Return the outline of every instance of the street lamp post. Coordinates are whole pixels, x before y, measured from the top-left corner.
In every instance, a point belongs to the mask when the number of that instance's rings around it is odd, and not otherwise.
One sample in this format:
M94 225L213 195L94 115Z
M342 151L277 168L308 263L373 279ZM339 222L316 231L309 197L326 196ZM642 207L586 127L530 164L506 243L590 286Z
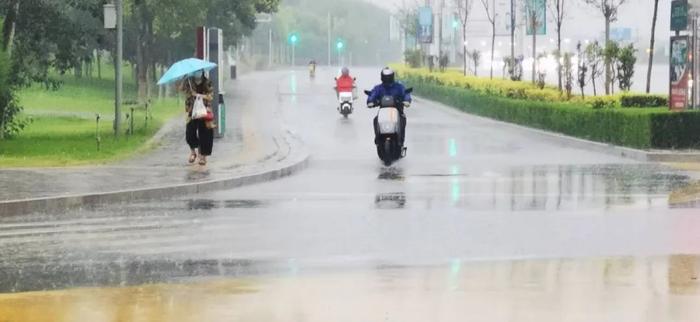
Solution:
M115 65L115 83L116 81L115 90L115 119L114 123L115 133L115 137L119 137L121 129L121 119L122 83L122 69L123 47L123 5L122 0L115 0L116 8L116 17L117 39L116 45L117 47L117 55Z
M289 42L292 48L291 47L292 53L292 64L291 64L294 68L295 64L295 49L296 45L299 40L299 38L298 34L294 33L292 33L289 37Z
M114 126L113 124L115 138L119 137L121 129L121 116L122 82L122 70L123 44L123 7L122 0L114 0L114 2L109 4L105 4L103 8L104 28L107 29L116 29L116 55L114 63L115 63L115 113Z

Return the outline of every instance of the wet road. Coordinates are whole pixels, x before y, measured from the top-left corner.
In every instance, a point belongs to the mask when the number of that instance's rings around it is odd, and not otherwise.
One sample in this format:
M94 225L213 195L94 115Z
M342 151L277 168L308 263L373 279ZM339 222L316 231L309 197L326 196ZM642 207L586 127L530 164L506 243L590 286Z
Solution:
M521 129L462 114L418 99L408 113L408 157L390 168L382 167L373 149L371 121L374 111L359 106L349 119L343 119L335 110L331 75L322 71L313 82L303 71L246 75L239 86L270 87L277 104L259 106L274 112L274 123L290 128L305 141L313 156L307 171L282 180L216 193L186 196L163 202L141 203L62 213L0 218L0 290L16 294L0 295L0 317L8 316L10 321L80 321L89 315L91 321L455 321L473 318L485 321L694 321L699 316L700 220L696 206L696 174L557 145ZM375 71L361 70L358 75L362 89L378 78Z

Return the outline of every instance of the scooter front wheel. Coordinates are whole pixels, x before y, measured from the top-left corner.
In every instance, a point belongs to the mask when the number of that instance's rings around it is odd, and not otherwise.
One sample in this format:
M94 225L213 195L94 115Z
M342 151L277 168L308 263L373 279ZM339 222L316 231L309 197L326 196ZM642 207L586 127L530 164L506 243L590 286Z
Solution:
M393 144L392 140L385 140L383 145L382 154L380 157L386 166L390 166L392 164L393 160L393 153L392 148Z

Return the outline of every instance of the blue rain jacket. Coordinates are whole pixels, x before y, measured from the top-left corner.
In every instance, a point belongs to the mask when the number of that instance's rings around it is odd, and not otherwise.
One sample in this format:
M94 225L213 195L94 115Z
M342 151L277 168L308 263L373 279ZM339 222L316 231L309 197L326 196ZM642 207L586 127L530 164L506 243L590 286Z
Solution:
M382 97L386 95L390 95L394 97L401 111L403 111L403 106L399 103L406 102L411 102L411 97L410 93L406 93L406 88L402 84L398 82L394 82L393 84L387 85L382 84L375 86L368 97L367 102L368 104L373 102L375 103L379 103Z

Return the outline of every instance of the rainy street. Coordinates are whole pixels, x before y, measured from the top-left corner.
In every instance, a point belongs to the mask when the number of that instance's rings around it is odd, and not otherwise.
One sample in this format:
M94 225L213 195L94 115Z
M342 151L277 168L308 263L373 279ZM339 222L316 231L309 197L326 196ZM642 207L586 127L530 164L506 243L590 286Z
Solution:
M0 291L0 321L465 321L691 321L699 315L700 223L695 206L696 176L664 165L638 162L570 147L524 129L470 116L418 98L408 112L408 156L391 167L383 167L375 154L371 121L374 112L360 102L347 120L335 111L331 71L324 70L312 81L303 70L247 74L234 84L239 92L247 92L260 102L277 102L254 107L274 112L281 123L301 138L312 156L307 170L283 179L220 192L191 195L161 201L124 204L56 213L0 217ZM357 70L360 88L369 88L378 77L376 69Z

